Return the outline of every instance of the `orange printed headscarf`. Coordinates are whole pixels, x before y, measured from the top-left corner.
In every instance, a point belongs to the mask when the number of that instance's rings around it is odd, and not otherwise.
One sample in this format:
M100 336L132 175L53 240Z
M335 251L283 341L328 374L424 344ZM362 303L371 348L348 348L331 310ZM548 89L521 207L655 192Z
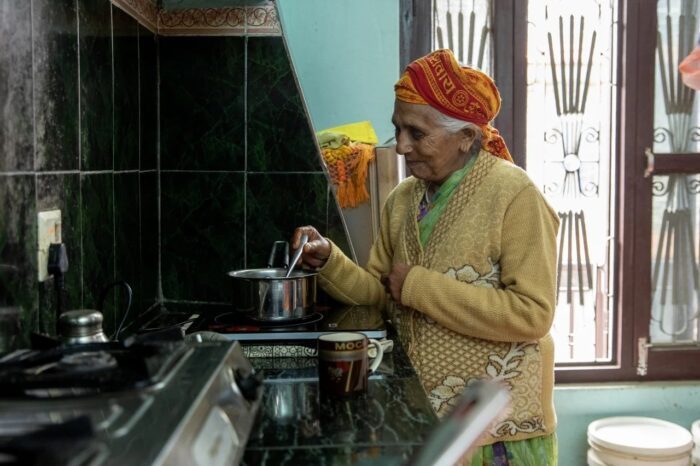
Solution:
M395 85L396 98L404 102L429 105L443 113L460 120L474 123L483 130L482 147L493 155L512 162L512 158L503 139L498 132L490 123L500 111L501 100L499 92L493 80L481 71L468 67L461 67L450 49L440 49L412 62Z

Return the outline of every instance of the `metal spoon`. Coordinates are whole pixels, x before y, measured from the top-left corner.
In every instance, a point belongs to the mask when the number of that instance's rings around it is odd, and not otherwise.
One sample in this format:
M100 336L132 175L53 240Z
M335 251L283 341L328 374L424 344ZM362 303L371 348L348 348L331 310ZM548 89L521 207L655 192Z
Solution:
M285 276L285 278L289 278L289 277L301 255L302 254L304 245L308 242L308 234L302 234L300 240L300 244L295 252Z

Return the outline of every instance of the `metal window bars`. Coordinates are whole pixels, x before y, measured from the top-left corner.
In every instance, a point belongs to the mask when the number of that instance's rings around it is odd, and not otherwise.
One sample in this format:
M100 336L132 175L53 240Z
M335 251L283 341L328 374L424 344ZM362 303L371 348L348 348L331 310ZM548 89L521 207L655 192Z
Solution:
M657 197L665 197L665 204L661 219L653 264L652 281L652 304L650 328L653 341L655 328L673 342L685 342L698 339L699 328L690 325L693 320L698 320L698 292L699 274L695 244L698 235L695 215L696 201L692 195L699 193L699 181L692 176L672 173L664 182L664 177L653 177L652 194ZM689 152L692 143L700 139L699 128L692 126L695 92L683 84L678 69L679 64L694 48L697 22L695 14L697 1L682 1L682 12L676 17L672 16L669 8L665 18L659 18L659 29L657 33L657 69L663 97L663 108L669 128L660 127L655 129L654 136L655 143L667 143L673 153Z
M588 141L595 141L597 137L595 129L591 128L584 129L584 117L594 61L596 38L597 33L594 29L587 44L585 40L586 34L585 19L582 15L578 22L578 41L575 40L576 30L574 16L570 15L568 23L568 31L564 29L565 19L559 15L559 54L555 49L554 40L551 32L547 33L549 60L556 110L561 129L553 129L554 138L550 138L550 142L557 140L561 143L561 158L557 160L563 170L563 179L560 185L554 184L547 188L549 194L558 194L565 198L572 199L582 196L588 196L597 192L597 187L595 183L584 184L581 174L581 169L585 163L598 163L584 160L580 156L581 143L586 132L595 136ZM592 268L588 247L585 215L583 209L578 208L558 213L562 221L559 233L559 255L557 275L557 299L559 299L559 291L566 291L567 304L572 302L574 286L573 275L577 275L579 303L584 305L584 291L593 287ZM561 278L564 272L566 267L567 280L562 289ZM578 273L573 269L576 264ZM584 62L584 55L589 58Z
M484 67L489 65L483 61L488 58L486 54L489 39L491 11L491 0L486 1L486 13L484 19L477 12L476 0L469 1L457 0L444 0L440 2L436 0L433 4L433 10L435 25L435 38L438 49L447 48L452 50L460 63L471 66L487 71ZM453 2L458 6L458 11L455 19L453 12ZM464 3L471 4L469 11L465 10ZM446 5L444 16L442 9ZM479 25L477 21L484 21ZM468 17L468 23L464 20Z
M598 186L596 181L583 182L582 170L586 164L598 164L598 159L591 160L580 157L582 141L598 142L598 131L592 127L584 128L584 119L595 59L597 30L586 31L586 18L582 15L577 20L570 14L567 21L562 15L558 17L558 38L551 32L547 33L548 53L556 113L560 127L552 129L546 138L549 143L560 143L561 157L552 161L559 164L563 172L563 181L545 187L545 191L551 195L556 194L568 200L567 205L576 207L558 213L561 220L558 243L557 286L557 304L565 295L569 311L569 357L574 358L576 321L575 293L577 290L579 306L585 305L585 292L593 289L593 267L589 253L588 236L584 210L573 201L577 198L597 195Z

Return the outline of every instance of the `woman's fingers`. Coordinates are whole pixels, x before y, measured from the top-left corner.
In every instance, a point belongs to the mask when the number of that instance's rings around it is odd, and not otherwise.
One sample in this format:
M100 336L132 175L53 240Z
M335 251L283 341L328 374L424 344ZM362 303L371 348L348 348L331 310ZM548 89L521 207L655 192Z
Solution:
M296 228L292 237L291 246L294 251L300 246L300 239L303 234L308 235L308 241L304 247L301 258L303 264L309 267L317 268L323 266L330 255L331 250L329 242L312 226L305 226Z
M295 229L294 233L293 233L290 245L292 249L296 250L299 246L300 240L302 235L305 234L308 236L308 241L310 242L322 237L313 226L303 226Z
M380 281L384 286L386 293L389 294L396 303L401 304L401 295L404 281L411 267L405 264L394 264L394 265L388 275L383 275L380 277Z
M318 267L324 265L330 255L330 243L325 238L321 237L321 238L308 242L304 247L302 257L309 266Z

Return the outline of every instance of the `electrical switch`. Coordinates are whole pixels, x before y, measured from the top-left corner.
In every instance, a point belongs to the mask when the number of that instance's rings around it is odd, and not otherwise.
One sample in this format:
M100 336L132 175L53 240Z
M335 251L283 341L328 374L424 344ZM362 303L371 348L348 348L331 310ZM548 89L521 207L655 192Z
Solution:
M51 243L62 243L61 230L61 210L53 210L51 211L39 212L37 221L38 227L38 248L38 280L42 282L48 279L48 265L49 247Z

